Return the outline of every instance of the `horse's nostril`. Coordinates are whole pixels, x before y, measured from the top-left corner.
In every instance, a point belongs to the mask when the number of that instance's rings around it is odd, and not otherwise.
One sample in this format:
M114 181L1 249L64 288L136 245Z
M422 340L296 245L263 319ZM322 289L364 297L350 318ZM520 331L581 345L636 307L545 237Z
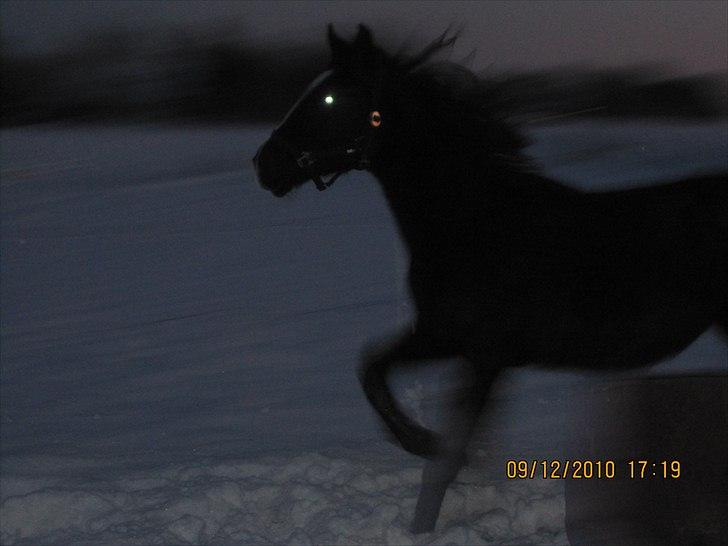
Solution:
M264 155L265 155L263 151L266 144L260 146L253 157L252 161L254 172L257 178L260 183L264 183L262 171L265 170L263 163L266 163L263 159Z
M287 153L286 148L281 146L275 137L270 137L257 151L252 159L255 177L260 185L277 196L283 196L297 185L305 181L305 177L292 158Z
M273 156L271 154L270 143L266 142L258 148L252 160L255 174L258 181L264 188L269 188L275 185L277 180L280 176L277 162L273 160Z

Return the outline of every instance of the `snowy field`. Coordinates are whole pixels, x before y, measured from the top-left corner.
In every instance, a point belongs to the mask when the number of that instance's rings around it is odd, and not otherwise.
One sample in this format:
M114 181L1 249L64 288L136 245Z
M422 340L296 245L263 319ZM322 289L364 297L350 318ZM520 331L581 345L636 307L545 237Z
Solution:
M417 492L421 462L385 442L358 386L355 371L361 347L407 322L410 310L405 283L406 255L376 183L366 173L349 174L323 194L309 185L281 201L257 187L249 160L271 128L103 127L72 128L43 126L4 130L0 135L1 194L0 544L421 544L566 544L562 482L508 482L502 474L505 455L558 456L567 440L562 394L590 380L573 374L521 370L504 377L496 391L492 416L484 423L475 460L448 492L436 532L415 537L407 532ZM579 123L533 129L534 145L528 150L551 174L571 184L594 189L615 188L727 168L728 129L724 123L707 125ZM678 357L641 373L668 374L728 369L726 346L710 331ZM399 395L434 423L443 365L398 381Z

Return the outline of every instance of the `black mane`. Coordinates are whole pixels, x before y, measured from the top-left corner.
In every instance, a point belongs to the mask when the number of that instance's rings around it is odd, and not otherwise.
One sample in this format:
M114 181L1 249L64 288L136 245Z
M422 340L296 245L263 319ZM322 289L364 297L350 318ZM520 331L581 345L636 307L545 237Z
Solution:
M446 39L444 34L419 53L412 55L399 54L390 56L378 49L382 65L392 81L392 93L397 97L393 115L406 120L396 136L399 145L394 148L402 156L416 157L421 162L428 163L428 157L440 162L444 161L463 166L469 172L489 172L491 176L497 171L534 172L535 166L523 151L530 144L519 128L498 105L506 103L496 85L477 75L467 68L454 62L433 60L436 55L453 44L457 36ZM411 145L401 147L403 141Z
M521 133L522 128L508 119L507 115L494 106L503 102L495 85L479 77L464 66L451 62L426 63L411 72L408 78L408 84L421 91L437 123L436 127L443 130L437 136L444 141L452 139L464 150L475 150L485 152L490 161L505 162L512 168L517 165L530 166L530 162L522 152L530 142Z

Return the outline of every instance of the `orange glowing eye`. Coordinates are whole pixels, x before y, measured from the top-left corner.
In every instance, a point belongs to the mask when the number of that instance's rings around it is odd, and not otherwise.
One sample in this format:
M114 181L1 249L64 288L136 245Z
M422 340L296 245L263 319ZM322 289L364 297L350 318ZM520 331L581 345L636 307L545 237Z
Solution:
M382 122L381 115L378 111L372 111L369 116L369 121L372 127L378 127L380 126Z

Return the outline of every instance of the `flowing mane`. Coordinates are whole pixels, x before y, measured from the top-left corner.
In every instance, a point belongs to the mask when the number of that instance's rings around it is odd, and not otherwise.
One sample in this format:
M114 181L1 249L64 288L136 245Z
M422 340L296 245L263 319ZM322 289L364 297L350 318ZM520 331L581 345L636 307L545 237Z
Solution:
M478 156L485 151L490 162L504 162L511 168L520 165L525 168L530 167L530 162L522 152L529 142L521 133L519 126L508 120L507 116L493 106L502 102L494 85L480 78L467 68L451 62L427 63L414 70L408 78L410 85L420 93L419 97L425 100L436 123L435 127L442 131L436 135L443 141L450 141L464 151L469 151Z
M447 48L455 41L456 37L446 39L442 36L420 53L409 57L401 54L391 57L386 65L394 68L393 72L399 75L404 95L400 104L407 111L407 100L420 106L421 111L409 113L420 115L419 124L410 127L412 132L421 131L412 137L420 146L432 147L439 154L451 157L455 156L474 162L479 169L485 166L532 171L535 167L523 151L530 142L520 133L520 128L495 106L504 102L496 86L480 77L465 67L450 61L431 60L440 51Z

